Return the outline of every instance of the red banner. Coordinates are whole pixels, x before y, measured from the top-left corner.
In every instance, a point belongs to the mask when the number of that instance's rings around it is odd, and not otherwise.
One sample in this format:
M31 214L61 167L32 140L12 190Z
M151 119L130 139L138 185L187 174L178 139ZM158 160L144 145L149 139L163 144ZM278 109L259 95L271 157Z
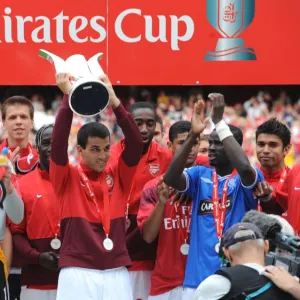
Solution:
M0 46L1 52L0 61L2 69L0 76L0 85L41 85L54 84L54 66L38 55L39 49L44 49L64 59L74 54L83 54L87 59L99 52L104 53L101 65L114 84L127 85L179 85L288 84L300 84L300 57L299 53L300 29L298 18L300 7L300 0L290 0L286 2L278 0L213 0L167 1L107 0L63 1L53 0L48 2L33 0L24 1L16 0L3 0L0 5Z

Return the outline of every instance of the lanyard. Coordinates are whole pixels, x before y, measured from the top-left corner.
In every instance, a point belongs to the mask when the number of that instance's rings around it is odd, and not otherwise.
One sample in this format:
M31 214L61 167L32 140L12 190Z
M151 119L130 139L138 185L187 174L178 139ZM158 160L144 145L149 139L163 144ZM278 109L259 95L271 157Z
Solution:
M280 190L281 190L282 187L288 174L287 168L285 168L281 175L279 182L277 186L277 189Z
M55 237L56 239L59 234L60 230L60 218L59 213L57 213L58 217L57 216L57 221L53 222L50 218L47 212L49 208L49 203L46 190L45 185L42 181L41 175L39 170L38 169L36 173L37 185L38 189L40 189L42 190L41 197L44 202L45 206L45 213L49 224L53 234Z
M217 236L220 241L221 238L223 233L226 214L226 206L228 190L229 181L234 174L235 172L232 173L227 179L224 185L223 191L222 194L221 205L219 205L218 186L218 176L215 170L214 169L213 178L213 189L212 193L213 209L214 218Z
M179 215L178 210L179 207L182 207L177 203L175 203L174 206L175 215L177 220L180 233L181 237L184 241L185 244L187 244L189 237L190 233L191 217L192 205L191 203L190 209L188 209L187 227L182 226L181 221L181 219L182 215Z
M110 231L110 209L108 191L106 191L102 186L103 209L103 215L101 212L100 208L99 208L97 200L92 188L90 181L83 171L80 165L77 165L77 167L80 177L84 184L84 188L86 193L94 203L96 207L101 222L106 236L106 238L108 238ZM104 175L104 171L101 175L101 177L100 182Z

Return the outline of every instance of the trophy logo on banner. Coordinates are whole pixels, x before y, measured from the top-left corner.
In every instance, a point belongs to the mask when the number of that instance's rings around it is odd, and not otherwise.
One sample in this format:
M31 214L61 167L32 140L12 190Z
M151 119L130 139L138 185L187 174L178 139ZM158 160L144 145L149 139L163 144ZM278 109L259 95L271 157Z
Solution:
M46 59L55 65L54 66L57 73L69 73L77 79L72 84L72 88L69 94L69 105L73 112L81 116L90 117L97 115L106 108L109 102L109 94L107 88L104 83L99 80L99 76L103 75L104 73L98 61L102 58L103 53L96 54L87 61L83 55L76 54L69 57L66 61L54 54L40 48L39 52L39 56Z
M207 6L207 16L210 23L218 32L223 37L218 40L215 51L209 51L206 53L205 60L210 61L231 61L252 60L256 60L256 55L253 48L245 47L243 39L238 37L251 23L255 14L255 0L206 0Z

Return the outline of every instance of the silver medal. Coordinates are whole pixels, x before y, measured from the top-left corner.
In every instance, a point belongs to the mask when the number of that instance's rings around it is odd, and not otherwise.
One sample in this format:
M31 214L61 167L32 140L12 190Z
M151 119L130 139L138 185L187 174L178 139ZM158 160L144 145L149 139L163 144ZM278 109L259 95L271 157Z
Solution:
M108 251L111 251L113 248L114 247L113 242L110 238L105 238L104 242L103 240L103 244L104 248Z
M220 248L220 242L218 242L215 246L215 250L217 254L219 254Z
M53 239L52 239L50 243L51 247L53 250L57 250L61 248L61 242L57 237Z
M186 244L182 244L180 248L180 252L184 255L187 256L189 252L189 246L190 248L189 244L185 243Z

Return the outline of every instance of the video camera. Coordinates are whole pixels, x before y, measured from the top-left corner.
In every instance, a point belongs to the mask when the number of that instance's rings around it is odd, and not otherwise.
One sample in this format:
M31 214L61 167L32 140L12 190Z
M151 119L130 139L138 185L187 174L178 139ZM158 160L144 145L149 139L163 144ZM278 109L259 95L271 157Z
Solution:
M274 239L270 240L269 239L271 251L267 253L265 259L266 265L282 266L291 274L294 276L300 277L300 239L299 237L287 235L280 232L277 232Z

